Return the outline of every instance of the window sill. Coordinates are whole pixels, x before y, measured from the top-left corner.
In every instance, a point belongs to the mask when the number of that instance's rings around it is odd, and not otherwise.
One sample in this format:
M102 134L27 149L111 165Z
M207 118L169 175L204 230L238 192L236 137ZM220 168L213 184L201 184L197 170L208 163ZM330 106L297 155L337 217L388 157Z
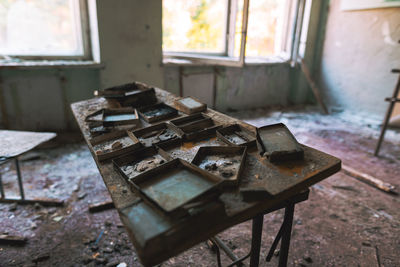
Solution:
M23 70L26 69L52 69L54 68L58 69L65 68L88 68L99 69L104 68L104 63L92 61L67 60L11 60L13 61L7 60L0 60L0 69L19 69Z
M207 57L201 57L201 62L194 56L193 59L187 58L183 58L167 56L164 55L163 60L163 65L166 66L221 66L232 67L228 64L224 65L223 61L230 61L235 62L235 59L226 57L217 57L213 56ZM265 58L259 58L251 57L245 58L245 65L249 66L262 65L267 65L284 64L290 62L289 57L285 56L272 56ZM221 60L221 63L215 63L219 60Z

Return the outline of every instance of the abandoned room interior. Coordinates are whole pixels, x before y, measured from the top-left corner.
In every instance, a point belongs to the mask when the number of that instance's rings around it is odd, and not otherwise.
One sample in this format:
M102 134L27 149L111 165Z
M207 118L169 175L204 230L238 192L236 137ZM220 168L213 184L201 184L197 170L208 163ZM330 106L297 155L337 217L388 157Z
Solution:
M0 266L358 266L400 266L400 0L4 0L0 0Z

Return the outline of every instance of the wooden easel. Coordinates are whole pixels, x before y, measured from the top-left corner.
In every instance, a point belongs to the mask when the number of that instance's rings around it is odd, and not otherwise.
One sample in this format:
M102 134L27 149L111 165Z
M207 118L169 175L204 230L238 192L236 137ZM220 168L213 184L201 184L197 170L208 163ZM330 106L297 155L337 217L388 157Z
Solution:
M396 102L400 102L400 98L397 98L398 95L400 91L400 76L399 74L399 78L393 93L393 96L390 98L385 98L385 102L386 101L390 102L388 109L386 113L384 121L382 127L381 132L375 151L374 156L378 156L381 145L382 142L388 125L389 120L392 114ZM392 73L400 73L400 69L394 69L393 68Z

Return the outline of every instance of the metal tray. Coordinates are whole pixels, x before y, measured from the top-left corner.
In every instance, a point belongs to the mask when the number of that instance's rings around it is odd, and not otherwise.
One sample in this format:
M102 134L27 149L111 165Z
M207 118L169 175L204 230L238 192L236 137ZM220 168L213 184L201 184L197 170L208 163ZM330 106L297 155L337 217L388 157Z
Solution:
M199 200L212 191L214 193L218 191L218 187L222 181L220 177L215 176L192 164L183 160L175 159L137 176L130 180L136 192L140 193L144 198L144 200L157 207L163 211L170 214L178 213L179 209L184 209L185 205L195 200Z
M123 130L121 131L116 131L97 136L89 140L93 148L96 158L101 161L122 155L135 150L142 145L136 142L132 139L131 132ZM116 145L116 142L120 142L121 146Z
M150 105L156 103L157 101L154 88L149 87L141 83L134 82L130 83L108 88L104 90L96 90L94 93L95 96L100 96L109 99L114 99L118 101L122 106L139 107Z
M238 146L246 146L250 148L256 146L256 137L254 133L243 127L237 124L235 124L217 130L217 136L224 142L230 145Z
M213 146L209 147L200 147L196 155L192 161L193 164L213 174L221 177L224 181L224 185L231 185L236 186L239 184L244 165L246 160L247 150L247 146Z
M205 135L209 135L215 133L216 130L222 126L217 124L210 118L202 113L197 114L191 115L180 118L170 121L173 127L175 127L177 131L181 132L184 137L189 140L195 139L201 137Z
M290 160L302 159L304 156L304 152L301 146L297 141L293 135L285 125L281 123L277 123L279 124L275 124L261 127L262 128L257 128L257 145L260 155L268 157L270 162L276 162Z
M201 102L197 99L193 97L189 96L190 97L186 97L180 98L174 101L174 103L178 110L179 110L189 115L201 112L207 110L207 105Z
M215 132L208 135L205 135L200 138L192 139L194 140L176 139L167 141L161 144L155 145L160 148L159 153L168 155L173 158L178 158L183 159L189 162L191 162L195 156L200 147L205 146L222 146L226 144L220 141L216 137Z
M163 164L173 159L170 157L161 155L158 151L159 149L155 147L145 147L140 149L126 155L113 159L114 169L118 171L121 175L123 177L129 182L129 180L146 171L150 170Z
M181 137L181 133L177 132L176 129L169 124L164 122L134 131L132 133L132 137L135 142L140 142L143 146L148 147L168 141L172 139L176 139Z
M102 122L105 127L121 125L132 125L137 126L140 122L139 116L136 109L127 107L129 108L124 108L104 109L103 111Z
M138 111L141 117L146 121L150 123L173 117L175 117L178 115L178 111L172 107L164 103L159 103L152 105L143 107L143 108L138 109Z

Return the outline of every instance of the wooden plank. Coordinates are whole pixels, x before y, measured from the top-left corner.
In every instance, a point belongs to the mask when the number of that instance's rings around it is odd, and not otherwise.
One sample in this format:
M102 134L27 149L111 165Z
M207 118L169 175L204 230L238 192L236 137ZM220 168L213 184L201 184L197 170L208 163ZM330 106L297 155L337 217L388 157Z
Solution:
M397 193L394 186L370 175L356 170L348 166L344 165L342 167L343 172L349 176L353 177L360 181L370 185L374 187L387 193L397 194Z

